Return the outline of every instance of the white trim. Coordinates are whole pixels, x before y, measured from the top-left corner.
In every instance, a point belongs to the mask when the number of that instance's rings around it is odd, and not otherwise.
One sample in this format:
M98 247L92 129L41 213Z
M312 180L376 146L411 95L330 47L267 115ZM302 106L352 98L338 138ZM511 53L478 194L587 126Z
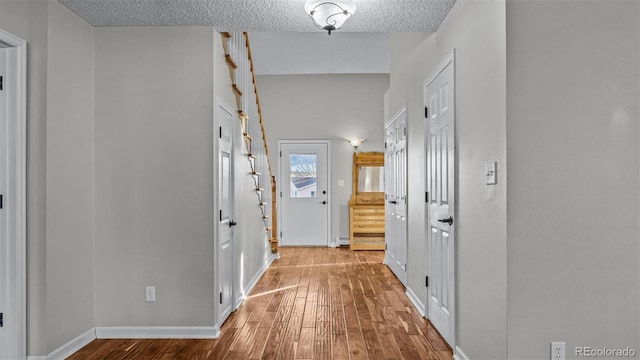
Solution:
M219 327L96 327L95 330L96 337L99 339L138 339L142 338L155 339L217 339L220 334Z
M14 311L17 319L15 331L15 347L12 352L20 358L26 358L27 327L26 322L26 162L27 82L27 45L25 41L11 34L0 29L0 47L7 48L13 48L14 55L8 57L8 68L15 71L16 79L16 90L10 92L10 97L6 100L13 110L11 118L16 120L8 124L11 132L9 138L14 140L10 145L9 152L15 160L13 167L15 173L13 189L9 188L9 194L13 197L15 229L15 258L9 271L10 281L14 283L15 288L11 289L14 295L9 302L9 311Z
M243 290L240 297L236 300L235 309L238 309L243 302L245 301L247 296L255 286L267 270L271 265L275 259L275 254L272 254L255 275Z
M47 357L45 356L27 356L26 360L47 360Z
M454 360L469 360L469 359L460 348L461 347L456 346L455 348L454 357L453 355Z
M426 312L426 308L425 307L419 299L417 295L415 294L411 288L407 287L406 290L406 294L414 306L418 311L422 317L425 317Z
M424 83L423 89L429 85L449 64L450 63L454 63L455 61L455 54L456 50L452 49L443 59L439 65L433 70L432 74ZM455 66L454 68L454 79L455 77Z
M331 247L332 217L332 201L333 197L332 186L332 158L331 149L332 141L327 139L303 140L290 140L285 139L281 140L277 140L278 154L280 154L282 150L282 144L327 144L327 191L329 195L328 199L327 214L327 236L326 243L327 247ZM277 200L277 207L278 229L282 229L283 216L282 215L282 197L279 202ZM278 155L278 175L282 180L282 173L283 169L282 164L282 157ZM281 187L283 183L282 181L278 181L276 195L282 191ZM282 239L280 239L278 244L282 244ZM287 244L282 246L288 246Z
M49 354L46 358L48 360L53 360L64 359L70 356L78 351L91 342L96 339L96 329L92 328Z

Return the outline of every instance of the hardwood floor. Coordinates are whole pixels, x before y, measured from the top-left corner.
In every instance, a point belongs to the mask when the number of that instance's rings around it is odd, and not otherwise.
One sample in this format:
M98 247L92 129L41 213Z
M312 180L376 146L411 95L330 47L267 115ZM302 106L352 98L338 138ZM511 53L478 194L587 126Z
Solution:
M191 360L220 359L281 359L285 360L306 359L408 359L452 360L452 352L429 322L422 318L406 296L404 287L382 262L384 251L353 251L343 248L280 248L281 259L274 262L257 284L241 307L223 324L220 337L216 340L156 339L107 340L97 339L67 359L73 360L98 359L145 359L187 359Z

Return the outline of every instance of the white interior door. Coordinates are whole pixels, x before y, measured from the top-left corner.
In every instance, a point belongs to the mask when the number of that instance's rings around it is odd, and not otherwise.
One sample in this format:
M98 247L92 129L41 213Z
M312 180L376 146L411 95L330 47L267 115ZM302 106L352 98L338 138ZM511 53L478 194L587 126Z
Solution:
M280 157L280 180L281 213L280 240L282 246L329 246L329 221L330 215L329 192L329 145L328 141L306 142L287 142L283 141L279 143Z
M218 162L219 160L218 183L218 201L219 205L218 218L218 253L219 275L220 326L224 322L233 310L233 259L234 255L233 246L233 227L235 223L233 220L234 193L233 182L233 149L232 145L233 133L232 113L220 105L218 108L219 130L218 138L219 147Z
M436 328L453 349L455 345L455 273L455 228L454 224L455 210L455 137L454 122L455 118L454 57L452 52L436 71L434 76L426 82L425 95L426 118L427 170L427 181L426 188L428 193L427 224L427 273L429 285L428 290L428 316Z
M401 282L406 285L407 274L407 160L406 144L407 132L406 110L402 110L386 129L386 156L385 173L388 173L388 182L386 186L386 227L387 231L385 238L387 251L386 256L386 262Z

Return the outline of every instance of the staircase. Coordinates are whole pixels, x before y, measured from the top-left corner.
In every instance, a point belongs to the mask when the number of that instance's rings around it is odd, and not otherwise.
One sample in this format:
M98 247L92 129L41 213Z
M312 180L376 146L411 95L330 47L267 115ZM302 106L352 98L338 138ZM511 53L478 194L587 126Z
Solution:
M278 254L277 226L276 179L272 173L262 114L256 82L248 34L237 32L221 32L221 36L232 84L232 91L234 92L246 150L246 157L250 164L251 171L248 175L254 179L257 204L261 210L265 231L269 240L272 253Z

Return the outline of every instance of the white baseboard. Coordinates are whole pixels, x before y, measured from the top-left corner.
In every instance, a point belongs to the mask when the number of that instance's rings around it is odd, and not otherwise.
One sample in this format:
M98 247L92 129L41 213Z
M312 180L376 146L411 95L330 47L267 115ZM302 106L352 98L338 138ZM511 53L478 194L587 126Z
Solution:
M95 331L97 339L137 339L141 338L160 339L214 339L218 338L220 333L219 328L213 327L97 327Z
M454 356L453 355L454 360L469 360L469 359L463 352L460 348L461 347L456 346Z
M426 309L425 307L416 295L412 290L411 288L407 287L406 290L406 294L415 307L421 315L423 318L426 314Z
M94 328L92 328L54 351L48 355L45 359L50 360L62 360L70 356L88 344L92 341L96 339L96 332ZM41 358L40 356L35 358Z
M47 357L45 356L27 356L27 360L47 360Z
M272 254L250 281L247 285L243 290L240 297L235 300L235 305L234 309L238 309L243 302L251 291L255 286L266 271L270 267L274 260L279 259L279 254Z

